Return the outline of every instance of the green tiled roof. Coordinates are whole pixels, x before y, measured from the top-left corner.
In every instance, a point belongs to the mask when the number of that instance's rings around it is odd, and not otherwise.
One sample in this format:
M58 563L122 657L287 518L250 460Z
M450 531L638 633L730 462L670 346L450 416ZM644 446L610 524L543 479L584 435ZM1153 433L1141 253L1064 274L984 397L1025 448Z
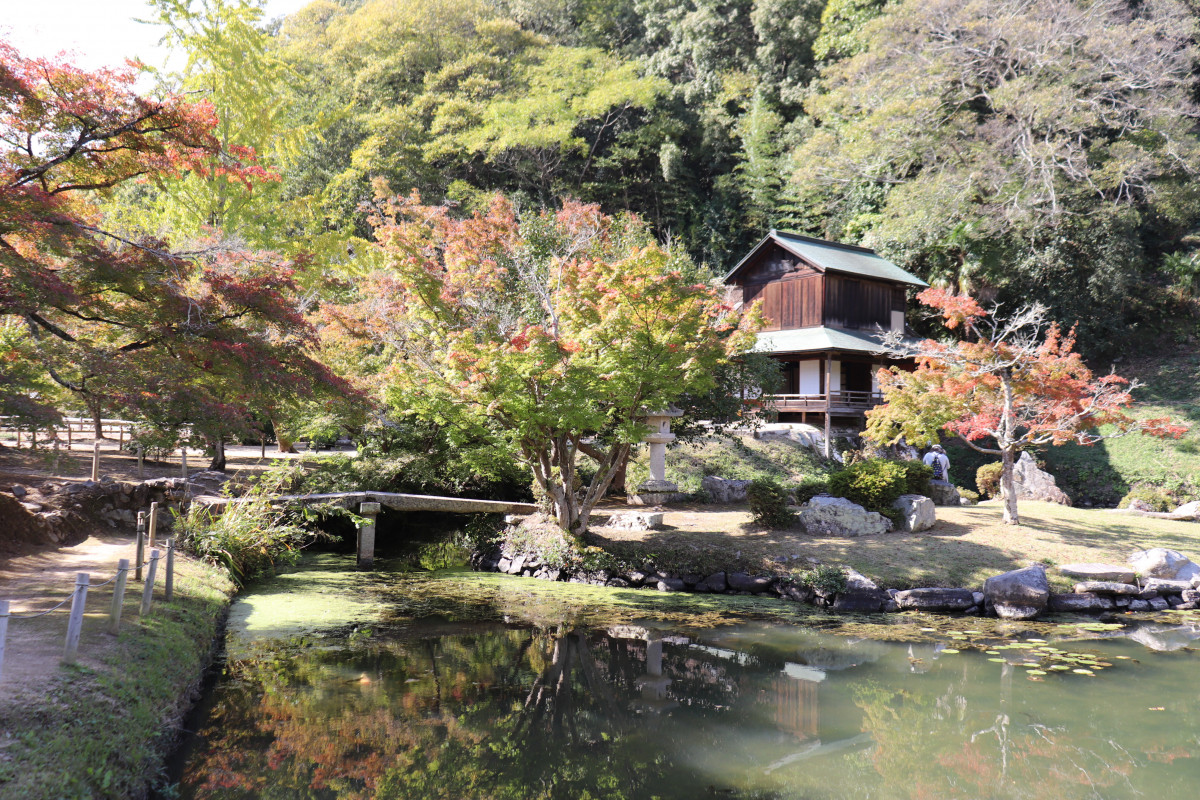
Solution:
M799 352L840 351L860 352L870 354L881 354L883 351L881 342L873 333L864 331L850 331L821 326L759 333L754 351L775 354Z
M867 248L841 244L785 232L773 230L724 277L727 282L766 242L773 241L782 248L822 270L857 275L864 277L897 282L925 288L927 283Z

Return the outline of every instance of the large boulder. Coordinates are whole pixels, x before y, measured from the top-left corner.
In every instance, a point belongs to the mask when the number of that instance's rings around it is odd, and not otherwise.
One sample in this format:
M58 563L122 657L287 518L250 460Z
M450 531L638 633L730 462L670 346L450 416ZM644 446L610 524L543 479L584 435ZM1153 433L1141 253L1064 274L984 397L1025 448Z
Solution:
M985 581L984 590L985 599L990 603L1001 618L1021 620L1034 618L1044 611L1048 604L1050 592L1044 566L1037 564L1028 567L1008 572L989 578Z
M833 611L859 613L876 613L882 610L883 606L890 598L885 591L878 589L857 589L839 593L836 597L830 607Z
M1111 610L1116 607L1113 597L1098 594L1084 593L1072 593L1070 594L1054 594L1050 596L1048 606L1050 611L1057 612L1093 612Z
M904 494L892 503L892 508L899 510L902 516L901 529L910 532L918 532L930 529L935 525L936 521L935 505L932 499L916 494Z
M1018 499L1038 500L1071 506L1073 501L1057 486L1055 477L1039 468L1029 452L1022 452L1014 467L1013 474Z
M188 490L191 495L221 495L226 484L230 477L224 473L213 470L204 470L193 473L188 476Z
M727 583L730 590L739 592L760 593L766 592L771 588L772 582L770 578L755 576L742 572L733 572L726 576Z
M1084 581L1116 582L1126 584L1134 583L1136 577L1134 572L1128 568L1116 565L1097 563L1074 563L1059 566L1058 569L1061 574Z
M1038 464L1029 453L1023 451L1013 466L1013 481L1016 486L1016 500L1043 500L1047 503L1055 503L1066 506L1072 505L1066 492L1059 488L1054 476L1044 470L1038 468Z
M661 529L664 516L662 512L625 512L612 515L605 523L606 527L617 529L646 531Z
M1200 501L1192 501L1179 506L1170 513L1171 519L1200 521Z
M879 588L875 582L850 567L845 567L846 583L845 589L835 595L830 603L831 610L846 612L875 613L881 611L891 598L887 592ZM820 589L816 594L821 595Z
M930 481L930 497L933 503L938 506L959 506L962 502L962 498L955 486L945 481Z
M751 481L747 480L726 479L714 476L706 476L702 479L701 487L711 498L712 502L720 504L742 503L747 501L747 491Z
M973 592L966 589L940 588L918 588L896 592L892 597L900 608L934 612L963 611L975 605Z
M1173 580L1157 578L1149 578L1144 581L1139 596L1152 596L1166 594L1179 594L1186 590L1192 588L1192 582L1183 580Z
M703 593L709 592L714 593L723 593L728 589L727 576L724 571L719 571L708 576L694 586L695 591Z
M820 496L813 498L801 508L799 515L801 522L808 533L844 537L887 533L893 530L893 523L887 518L876 512L869 512L863 507L843 498Z
M1200 568L1180 552L1164 548L1151 548L1146 550L1135 551L1130 557L1128 563L1138 575L1149 578L1189 581L1200 574Z

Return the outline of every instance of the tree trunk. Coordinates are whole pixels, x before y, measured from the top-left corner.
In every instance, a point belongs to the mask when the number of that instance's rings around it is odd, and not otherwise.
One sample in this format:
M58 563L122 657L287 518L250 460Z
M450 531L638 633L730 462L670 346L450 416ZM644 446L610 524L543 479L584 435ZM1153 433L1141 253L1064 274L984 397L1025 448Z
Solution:
M1005 448L1002 453L1002 464L1001 487L1004 503L1003 524L1020 525L1014 476L1015 452L1012 448Z
M621 460L609 486L608 494L621 494L623 495L627 493L626 484L626 478L629 459L629 453L625 458Z
M1014 413L1014 391L1012 383L1013 379L1011 369L1005 369L998 374L1001 384L1003 401L1002 414L997 442L1002 452L1002 467L1001 484L1005 502L1003 518L1004 524L1020 525L1014 477L1014 470L1018 439Z
M275 432L279 453L296 453L293 441L284 433L279 425L276 421L272 420L272 426Z
M578 444L563 436L552 441L535 453L528 449L523 453L531 466L536 482L551 503L559 526L567 533L581 540L588 530L591 513L596 503L605 495L620 465L628 459L631 447L627 444L614 445L600 462L598 471L581 496L576 486L575 457Z
M89 409L92 415L92 420L94 428L94 437L97 439L104 439L103 433L102 410L99 404L89 404Z
M610 483L607 494L626 494L626 477L629 459L632 454L632 450L617 464L617 470ZM605 452L594 445L582 441L577 444L579 450L593 459L600 469L605 462Z
M210 462L208 469L225 472L227 464L223 437L215 440L213 444L213 457Z

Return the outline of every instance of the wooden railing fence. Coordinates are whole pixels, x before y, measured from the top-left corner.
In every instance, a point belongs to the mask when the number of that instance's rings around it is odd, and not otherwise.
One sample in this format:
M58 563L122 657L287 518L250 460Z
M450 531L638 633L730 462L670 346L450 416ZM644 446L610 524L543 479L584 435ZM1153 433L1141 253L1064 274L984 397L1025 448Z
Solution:
M823 394L779 394L767 396L764 400L774 405L777 410L793 410L824 411L827 406L831 408L868 409L883 403L882 393L873 391L837 391L827 397Z
M130 559L119 559L115 575L100 583L91 583L91 575L85 571L77 573L72 591L66 598L50 608L35 612L12 612L12 598L0 599L0 683L3 683L5 648L10 620L21 621L46 616L71 603L67 615L64 644L60 664L72 664L77 660L82 630L83 619L89 592L110 585L114 585L107 621L104 632L114 636L119 633L130 568ZM138 615L143 618L150 614L153 606L154 590L159 562L165 559L162 598L165 603L173 601L175 543L173 538L167 540L165 554L156 548L150 548L149 557L143 561L145 549L144 511L139 516L138 545L134 581L141 580L143 567L147 567L146 577L143 583Z
M74 417L64 417L61 423L37 426L10 416L0 416L0 434L8 434L14 436L18 447L22 446L23 441L35 447L40 440L49 443L65 441L69 450L74 444L76 439L91 441L95 434L95 422L92 418ZM115 439L122 448L127 440L131 440L135 423L129 420L115 419L101 419L101 431L105 438Z

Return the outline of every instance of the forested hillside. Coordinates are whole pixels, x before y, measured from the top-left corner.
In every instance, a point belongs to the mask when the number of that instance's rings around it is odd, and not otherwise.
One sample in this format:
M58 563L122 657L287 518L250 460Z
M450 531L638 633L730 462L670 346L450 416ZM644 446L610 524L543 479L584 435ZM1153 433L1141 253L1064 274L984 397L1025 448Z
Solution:
M553 205L568 197L641 214L661 237L671 237L714 273L723 272L771 226L874 247L927 280L1013 303L1040 299L1065 325L1079 321L1081 346L1092 356L1116 356L1133 333L1188 314L1200 282L1197 106L1196 8L1178 0L1032 0L883 2L860 0L317 0L289 18L264 24L248 6L224 0L202 14L180 0L153 0L192 59L186 75L162 77L215 100L229 141L255 148L281 179L248 201L190 216L268 245L315 248L315 240L370 235L365 208L380 181L396 194L418 191L426 202L455 201L470 209L496 189L529 206Z

